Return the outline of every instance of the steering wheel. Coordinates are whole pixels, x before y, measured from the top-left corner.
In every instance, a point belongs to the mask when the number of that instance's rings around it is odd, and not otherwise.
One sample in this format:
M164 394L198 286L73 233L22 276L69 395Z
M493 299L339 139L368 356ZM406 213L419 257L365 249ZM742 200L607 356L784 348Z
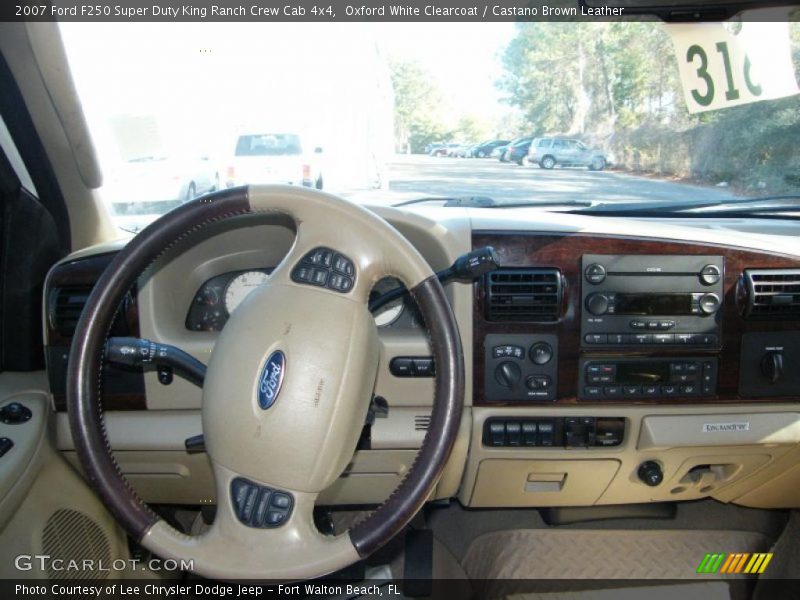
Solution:
M403 528L431 495L453 446L458 429L464 393L463 353L455 319L441 285L424 259L400 233L372 212L333 195L292 186L262 186L232 189L195 199L162 216L132 239L105 270L92 291L76 329L68 366L67 401L73 441L89 482L110 512L134 539L161 558L194 560L194 571L209 578L302 579L318 577L351 564L375 551ZM216 480L217 514L207 533L189 537L162 520L137 495L119 470L106 435L100 401L100 378L104 343L117 307L138 276L167 249L190 234L214 222L245 214L284 214L296 223L295 243L264 285L250 293L230 318L214 346L203 389L202 422L206 446ZM414 464L393 494L369 516L339 536L322 535L314 526L313 509L317 495L336 480L351 459L364 424L378 371L379 351L377 329L366 305L372 284L384 276L397 277L410 289L427 326L436 367L435 394L430 426Z

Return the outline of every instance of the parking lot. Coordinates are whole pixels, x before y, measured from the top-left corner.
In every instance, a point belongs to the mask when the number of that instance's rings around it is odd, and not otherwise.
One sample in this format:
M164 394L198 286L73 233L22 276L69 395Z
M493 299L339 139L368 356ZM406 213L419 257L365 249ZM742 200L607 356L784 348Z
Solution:
M485 196L504 201L534 201L557 202L601 200L608 201L664 201L677 202L712 201L730 197L733 193L728 189L692 185L646 176L637 176L611 170L596 172L581 167L547 170L534 166L523 166L500 162L496 159L476 159L433 157L422 155L398 155L390 166L391 182L388 190L342 194L357 200L370 200L376 203L392 203L426 196L451 197Z

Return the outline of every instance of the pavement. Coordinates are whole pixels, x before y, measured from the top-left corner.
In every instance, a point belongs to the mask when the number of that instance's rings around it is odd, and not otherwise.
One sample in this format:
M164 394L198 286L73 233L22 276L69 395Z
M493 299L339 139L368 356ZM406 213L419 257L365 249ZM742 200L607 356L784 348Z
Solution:
M534 165L522 166L512 163L502 163L495 159L475 159L436 157L421 155L397 155L389 166L389 189L371 190L329 190L360 203L388 205L424 197L467 197L482 196L505 202L619 202L664 201L677 203L722 200L734 196L730 190L723 188L699 186L647 176L639 176L612 170L594 172L584 168L575 167L546 170ZM115 221L127 231L138 231L159 216L150 209L146 212L115 216Z

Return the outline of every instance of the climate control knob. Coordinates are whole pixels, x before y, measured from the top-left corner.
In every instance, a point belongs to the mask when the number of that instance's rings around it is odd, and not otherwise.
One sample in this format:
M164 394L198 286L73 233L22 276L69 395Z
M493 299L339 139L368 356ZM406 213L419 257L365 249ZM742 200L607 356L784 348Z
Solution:
M522 373L520 367L516 364L510 361L505 361L500 363L495 370L495 380L499 385L511 389L520 381Z
M595 293L588 296L586 300L586 307L588 311L594 315L603 315L608 311L609 305L609 299L605 294L599 293Z

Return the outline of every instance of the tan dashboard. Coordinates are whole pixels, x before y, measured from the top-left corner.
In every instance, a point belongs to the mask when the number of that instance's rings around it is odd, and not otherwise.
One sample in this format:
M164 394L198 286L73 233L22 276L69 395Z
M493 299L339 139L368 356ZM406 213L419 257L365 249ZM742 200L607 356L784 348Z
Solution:
M800 359L800 314L792 308L800 297L789 292L800 258L765 244L758 250L724 244L721 235L707 243L693 243L691 230L659 240L655 226L639 236L603 223L599 230L538 220L498 229L496 213L484 220L482 211L405 211L378 208L438 270L472 248L492 245L501 259L504 288L492 287L491 275L472 286L453 284L448 290L464 343L468 379L461 435L435 497L457 497L465 505L475 507L585 505L696 499L707 496L754 506L800 506L800 393L788 364ZM109 369L104 398L110 438L124 472L148 502L213 503L213 484L205 456L185 454L184 439L199 432L202 391L175 376ZM216 339L215 327L188 327L188 312L206 283L226 274L268 270L278 264L292 244L294 232L287 223L263 220L243 228L214 230L161 258L141 279L118 317L114 331L174 344L207 363ZM367 429L346 473L322 498L329 504L368 504L383 501L407 471L424 436L433 390L431 377L400 375L392 360L430 355L423 329L413 326L381 327L381 369L374 394L385 408ZM56 408L63 409L63 367L79 305L113 254L114 247L67 258L50 273L47 286L46 324L50 383ZM660 289L657 272L628 273L635 290L598 287L587 280L588 257L685 257L674 269L679 290ZM784 288L770 288L782 306L767 318L749 318L747 272L780 270ZM76 463L64 414L59 416L59 448ZM781 353L778 381L747 388L754 380L774 377L776 357L765 366L764 355ZM718 266L718 279L705 288L698 280L707 265ZM626 262L603 264L608 281L618 281ZM539 276L548 299L523 290ZM612 310L598 313L597 294L610 296ZM492 303L502 293L510 309L498 316ZM709 293L719 301L707 318L697 316L705 309ZM713 365L713 380L704 380L707 364ZM543 304L532 311L526 304L531 298Z

